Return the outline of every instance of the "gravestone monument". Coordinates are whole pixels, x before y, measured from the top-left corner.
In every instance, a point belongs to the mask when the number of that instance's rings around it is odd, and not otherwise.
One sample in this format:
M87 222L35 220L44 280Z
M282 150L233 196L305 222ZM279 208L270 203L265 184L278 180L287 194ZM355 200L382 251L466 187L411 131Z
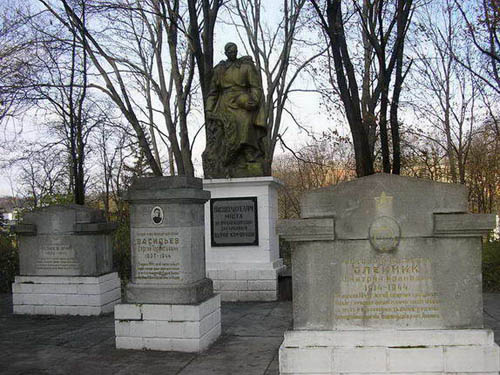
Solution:
M126 289L126 302L115 307L116 348L196 352L204 350L219 337L221 331L220 296L213 294L212 280L206 278L205 263L204 232L204 203L210 199L210 193L202 189L202 179L187 177L150 177L136 180L129 189L127 199L130 204L132 278Z
M273 177L255 177L251 178L216 179L204 180L204 189L211 191L212 199L205 206L205 219L207 230L205 234L205 242L207 250L207 274L214 282L214 288L224 301L272 301L278 299L278 276L284 269L283 261L279 256L279 247L276 226L278 215L277 198L280 181Z
M278 180L266 175L270 174L265 157L265 141L267 130L263 92L259 73L250 56L237 57L237 45L229 42L225 47L226 60L221 62L215 67L206 106L206 122L207 146L203 154L204 188L212 193L212 201L205 206L207 262L208 276L214 280L214 288L225 301L276 300L278 295L277 279L284 266L279 256L278 241L275 231L277 215L277 190L281 184Z
M459 373L498 374L500 367L500 350L493 340L493 332L483 328L481 273L481 236L495 226L495 215L474 215L467 213L467 194L464 186L385 174L378 174L306 193L301 202L301 219L282 221L278 230L292 245L293 283L293 330L286 332L280 351L280 374L365 374L382 373L415 374L454 374Z
M26 214L21 224L16 225L13 229L18 235L19 245L20 275L16 277L12 286L13 294L13 309L15 314L84 315L97 315L112 311L115 304L120 302L121 298L120 280L117 273L112 271L112 243L111 234L117 226L112 223L107 223L101 211L78 205L62 205L42 208Z

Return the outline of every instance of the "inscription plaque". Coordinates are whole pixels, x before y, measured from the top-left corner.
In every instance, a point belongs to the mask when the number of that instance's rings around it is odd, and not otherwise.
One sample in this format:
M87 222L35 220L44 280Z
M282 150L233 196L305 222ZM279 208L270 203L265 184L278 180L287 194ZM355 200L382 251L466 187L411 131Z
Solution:
M241 197L236 198L218 198L210 200L211 239L211 243L212 247L223 246L254 246L258 245L257 197Z
M38 259L36 265L37 273L41 275L79 275L79 264L76 258L75 250L68 244L48 244L40 246Z
M381 257L377 261L369 260L359 260L347 261L340 264L340 289L334 298L334 318L338 325L349 325L349 322L356 323L367 326L376 325L386 322L397 321L404 324L414 321L431 321L438 322L442 319L440 311L440 299L433 286L431 263L429 259L424 258L394 259L390 257Z
M185 236L183 236L180 229L173 228L165 229L148 228L146 229L133 229L133 241L135 261L136 266L135 271L135 279L138 281L160 281L179 282L183 281L183 267L181 263L180 248L185 245Z

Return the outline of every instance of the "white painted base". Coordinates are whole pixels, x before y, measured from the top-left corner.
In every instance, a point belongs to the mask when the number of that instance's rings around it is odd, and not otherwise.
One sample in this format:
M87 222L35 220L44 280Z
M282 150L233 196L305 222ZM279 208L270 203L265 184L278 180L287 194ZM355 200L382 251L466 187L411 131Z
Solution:
M119 349L152 350L166 351L199 352L206 350L221 334L221 321L220 296L216 295L198 305L143 304L119 304L115 306L115 324L116 346Z
M205 239L207 276L213 280L215 292L220 294L223 301L270 301L277 300L278 296L277 280L279 273L284 270L283 262L279 257L278 237L276 233L276 223L278 216L278 189L281 185L280 181L273 177L251 177L247 178L217 179L204 179L203 184L204 189L211 192L211 198L257 197L259 241L258 246L227 246L219 247L211 245L210 202L205 203Z
M13 314L46 315L97 315L112 312L115 304L121 303L121 287L119 275L115 272L96 277L82 276L16 276L15 281L12 285L13 299Z
M213 280L214 291L220 294L223 301L274 301L278 299L278 276L285 268L280 258L271 264L265 264L233 263L231 269L224 264L207 264L207 276Z
M500 348L494 341L494 336L492 330L471 330L380 330L348 331L287 331L279 352L280 375L313 374L412 374L500 374Z

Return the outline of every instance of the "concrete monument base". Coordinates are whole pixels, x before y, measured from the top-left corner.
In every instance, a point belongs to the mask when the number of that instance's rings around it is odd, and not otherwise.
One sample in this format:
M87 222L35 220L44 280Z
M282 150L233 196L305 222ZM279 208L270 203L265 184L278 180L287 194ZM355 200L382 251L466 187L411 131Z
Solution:
M500 348L494 341L493 331L485 329L466 329L462 330L352 330L322 331L287 331L279 352L280 375L303 374L418 374L498 374L500 370Z
M211 202L205 203L205 239L207 276L213 280L215 292L221 294L222 301L272 301L278 299L278 276L285 268L279 254L278 237L276 233L276 223L278 216L278 189L281 185L280 181L273 177L265 177L232 178L224 179L204 179L203 184L203 189L210 191L212 200L222 199L229 203L233 199L247 198L256 199L258 236L256 240L257 244L245 244L217 243L212 236L212 221ZM237 218L233 222L233 226L226 224L225 229L221 228L228 235L236 234L248 225L245 217L239 222Z
M207 263L207 275L214 281L214 290L220 294L223 301L274 301L278 299L278 276L285 268L281 258L271 263L233 263L229 264L225 263Z
M200 352L205 350L221 335L221 322L220 295L216 295L199 304L195 305L159 304L119 304L115 306L115 326L116 348L123 349L193 352Z
M98 277L86 276L16 276L15 281L12 285L13 301L13 314L48 315L97 315L112 312L115 304L120 303L121 299L121 293L120 280L117 273L113 272Z

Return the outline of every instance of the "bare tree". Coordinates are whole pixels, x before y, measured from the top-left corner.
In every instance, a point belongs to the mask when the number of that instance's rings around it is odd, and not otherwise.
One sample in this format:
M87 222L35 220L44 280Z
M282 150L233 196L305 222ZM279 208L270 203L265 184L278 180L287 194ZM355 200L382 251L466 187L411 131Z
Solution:
M311 140L299 149L287 155L279 155L274 162L272 174L284 182L284 187L280 190L278 200L279 216L283 218L300 217L300 198L306 191L316 188L337 184L355 177L355 166L352 145L347 137L342 137L334 131L322 134L321 138Z
M483 0L466 2L454 0L454 5L464 20L466 25L467 35L482 57L478 62L470 59L465 56L457 56L457 61L498 94L500 94L500 37L499 33L500 19L500 4L498 0Z
M421 130L422 126L415 127L415 131L420 131L426 138L434 142L446 152L447 156L451 181L465 183L465 177L467 160L474 133L475 124L479 122L479 110L477 100L482 89L481 84L463 65L458 63L457 57L466 58L474 54L468 43L461 34L463 24L453 0L447 0L438 4L431 3L422 8L418 22L418 33L424 35L420 38L420 43L415 43L414 50L418 58L414 68L413 104L421 125L428 125L428 131Z
M356 169L359 177L373 173L373 151L375 127L379 127L384 172L391 173L390 143L392 143L392 173L400 173L400 144L398 112L401 92L406 73L404 62L404 44L413 13L413 0L386 1L382 0L364 0L361 5L355 0L352 9L343 9L342 0L327 0L323 2L316 0L311 0L312 6L316 13L329 45L334 68L336 89L340 96L353 139L356 161ZM348 38L347 20L352 24L351 17L357 17L356 26L360 28L363 42L364 71L361 75L361 86L354 59L355 52ZM388 111L390 115L391 142L387 131ZM392 98L390 98L392 81Z

